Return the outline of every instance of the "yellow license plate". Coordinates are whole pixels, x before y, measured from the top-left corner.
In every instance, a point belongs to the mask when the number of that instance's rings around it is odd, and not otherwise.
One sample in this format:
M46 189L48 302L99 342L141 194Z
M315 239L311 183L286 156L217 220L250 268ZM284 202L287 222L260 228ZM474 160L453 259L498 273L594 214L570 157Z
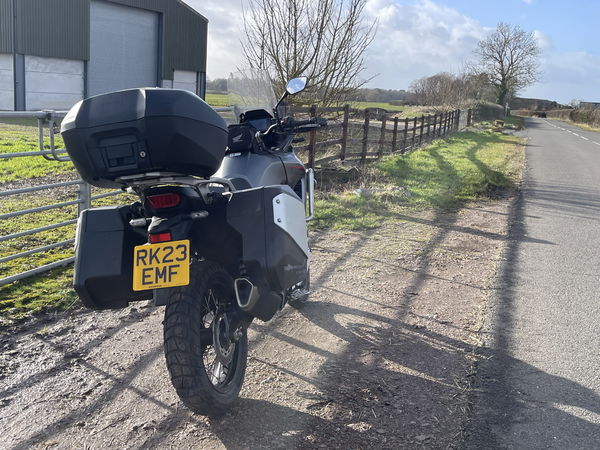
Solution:
M151 289L189 285L189 281L190 261L189 240L180 240L154 244L146 244L134 247L133 276L133 290L137 291Z

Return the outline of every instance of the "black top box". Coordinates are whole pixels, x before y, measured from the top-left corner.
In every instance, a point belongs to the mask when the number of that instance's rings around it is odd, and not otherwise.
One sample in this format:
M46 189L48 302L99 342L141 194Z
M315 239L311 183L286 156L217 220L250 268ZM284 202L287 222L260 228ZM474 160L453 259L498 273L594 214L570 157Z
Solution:
M76 168L84 180L97 187L122 187L131 184L136 175L163 173L209 177L217 171L224 156L227 143L227 126L225 121L204 101L189 91L157 88L144 88L119 91L92 97L77 103L63 120L61 130L66 149Z

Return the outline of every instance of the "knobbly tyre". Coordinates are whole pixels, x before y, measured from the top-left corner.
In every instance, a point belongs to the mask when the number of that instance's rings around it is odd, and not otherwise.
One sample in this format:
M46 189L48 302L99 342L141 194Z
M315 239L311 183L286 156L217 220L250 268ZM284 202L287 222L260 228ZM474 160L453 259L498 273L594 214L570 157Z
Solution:
M309 252L306 221L312 217L314 180L311 168L307 170L293 152L294 134L325 125L324 119L297 120L279 115L279 105L285 96L303 91L307 80L303 77L291 80L272 115L264 109L239 110L239 123L229 126L207 103L188 91L160 89L132 89L95 96L76 104L62 122L62 133L68 153L82 178L96 187L119 187L138 196L141 201L128 205L83 210L78 222L74 286L85 306L95 309L125 308L132 301L153 299L157 306L165 306L164 347L166 362L173 384L183 403L196 413L212 416L222 415L237 398L244 379L248 347L247 329L254 318L267 322L288 303L303 303L309 295Z

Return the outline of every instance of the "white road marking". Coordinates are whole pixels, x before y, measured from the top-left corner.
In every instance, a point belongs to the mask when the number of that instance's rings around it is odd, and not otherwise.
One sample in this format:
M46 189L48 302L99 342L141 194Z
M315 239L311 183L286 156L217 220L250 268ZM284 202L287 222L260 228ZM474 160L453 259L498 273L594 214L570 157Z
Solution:
M596 145L600 146L600 143L599 143L584 136L578 134L572 131L562 127L555 125L546 119L545 122L553 127L554 127L572 134L580 138L590 142Z

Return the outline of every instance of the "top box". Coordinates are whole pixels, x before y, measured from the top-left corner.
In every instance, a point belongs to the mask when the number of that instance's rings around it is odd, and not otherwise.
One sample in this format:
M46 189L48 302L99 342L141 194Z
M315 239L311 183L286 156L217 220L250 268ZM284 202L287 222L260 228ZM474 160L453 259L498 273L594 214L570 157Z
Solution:
M119 91L92 97L77 103L63 120L61 130L66 149L76 168L84 180L95 186L109 188L133 185L135 179L156 177L171 174L208 178L217 171L224 156L227 143L227 126L225 121L204 101L189 91L157 88L144 88Z

